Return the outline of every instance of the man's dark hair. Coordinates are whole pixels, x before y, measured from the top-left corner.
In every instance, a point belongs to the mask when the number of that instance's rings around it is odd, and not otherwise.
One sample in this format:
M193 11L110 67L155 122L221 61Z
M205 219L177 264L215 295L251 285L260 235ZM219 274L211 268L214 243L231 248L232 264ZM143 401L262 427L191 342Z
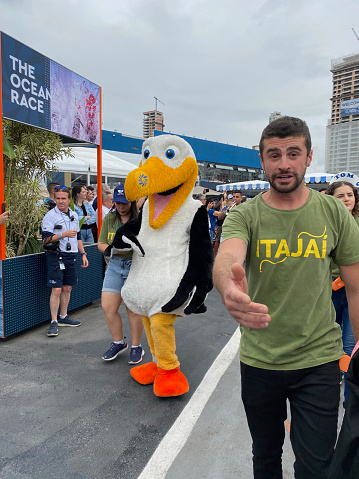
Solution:
M242 197L242 192L239 190L235 190L231 193L234 194L240 194Z
M87 185L87 190L90 191L94 191L94 187L90 185L88 187Z
M311 138L308 126L307 126L306 122L298 118L286 116L284 116L272 122L263 130L259 145L260 153L263 159L264 140L269 139L274 137L285 138L292 136L293 137L305 137L305 144L307 151L307 155L309 156L311 149Z
M59 183L54 182L50 182L47 186L47 189L49 193L50 195L52 191L52 189L53 191L56 186L60 186Z

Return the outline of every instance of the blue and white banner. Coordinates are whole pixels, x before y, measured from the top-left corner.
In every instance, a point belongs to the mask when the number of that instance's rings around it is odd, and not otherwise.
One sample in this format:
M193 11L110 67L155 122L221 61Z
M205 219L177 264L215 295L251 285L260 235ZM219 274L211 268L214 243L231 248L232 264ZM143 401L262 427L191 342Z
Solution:
M341 102L341 117L347 117L351 115L358 115L359 113L359 99L351 99L353 100L349 100Z

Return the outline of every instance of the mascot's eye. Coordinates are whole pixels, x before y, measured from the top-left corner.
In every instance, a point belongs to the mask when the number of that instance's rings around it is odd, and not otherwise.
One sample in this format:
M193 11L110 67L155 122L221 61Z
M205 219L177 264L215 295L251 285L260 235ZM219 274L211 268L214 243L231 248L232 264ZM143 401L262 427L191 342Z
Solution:
M175 155L175 151L173 149L169 149L165 151L167 152L165 153L167 158L169 159L173 159Z
M150 154L150 151L147 149L145 150L143 155L146 160L149 156Z

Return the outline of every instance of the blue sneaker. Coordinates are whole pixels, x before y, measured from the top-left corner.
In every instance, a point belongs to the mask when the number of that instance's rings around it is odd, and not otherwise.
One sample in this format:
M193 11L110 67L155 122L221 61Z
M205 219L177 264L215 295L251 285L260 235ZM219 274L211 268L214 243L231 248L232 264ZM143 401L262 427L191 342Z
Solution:
M66 317L62 319L63 318L58 317L58 326L61 327L63 326L76 327L81 325L81 321L78 321L73 319L67 315L66 316Z
M57 321L55 321L51 322L51 323L46 336L53 337L58 335L58 325Z
M103 354L102 359L106 361L110 361L115 359L117 356L129 348L126 342L118 344L116 344L113 342L108 350Z
M128 362L128 364L137 364L142 361L142 358L145 353L141 345L136 347L131 347L130 355L130 359Z

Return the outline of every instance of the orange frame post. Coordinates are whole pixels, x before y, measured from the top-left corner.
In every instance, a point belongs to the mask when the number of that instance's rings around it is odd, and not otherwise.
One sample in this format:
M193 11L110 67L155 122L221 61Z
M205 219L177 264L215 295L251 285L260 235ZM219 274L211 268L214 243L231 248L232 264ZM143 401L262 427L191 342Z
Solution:
M3 111L2 104L2 82L1 59L1 30L0 33L0 131L0 192L0 207L1 209L0 214L5 211L5 196L4 173L3 148L3 128L2 115ZM6 256L5 241L5 224L0 225L0 260L4 260Z
M97 147L97 205L98 227L98 231L97 240L98 240L100 233L102 225L102 89L100 86L100 99L99 104L100 110L99 114L100 128L100 141Z

